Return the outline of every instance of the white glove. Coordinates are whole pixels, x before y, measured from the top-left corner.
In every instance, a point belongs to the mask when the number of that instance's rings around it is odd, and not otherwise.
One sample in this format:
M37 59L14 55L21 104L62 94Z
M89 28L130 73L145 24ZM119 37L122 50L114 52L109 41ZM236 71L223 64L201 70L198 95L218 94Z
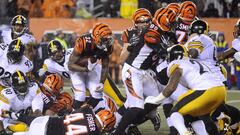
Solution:
M236 52L234 55L234 59L238 62L240 62L240 52Z
M89 57L88 59L88 66L87 67L89 71L92 71L97 64L97 62L93 63L91 61Z
M104 84L103 83L99 83L96 88L95 92L99 92L99 93L103 92L104 88Z
M158 105L162 103L162 101L166 98L161 92L157 97L151 96L149 96L145 99L145 103L153 104Z
M46 72L47 70L44 68L40 68L42 69L39 69L38 75L41 76L43 76Z

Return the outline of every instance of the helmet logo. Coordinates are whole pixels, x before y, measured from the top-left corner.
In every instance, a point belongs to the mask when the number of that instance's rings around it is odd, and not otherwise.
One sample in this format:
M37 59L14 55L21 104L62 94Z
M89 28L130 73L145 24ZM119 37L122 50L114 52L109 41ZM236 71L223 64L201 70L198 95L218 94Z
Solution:
M16 46L14 47L14 51L20 52L18 51L20 51L20 47L19 46L21 41L18 39L17 42Z
M16 70L16 71L18 75L18 80L19 84L24 83L25 83L25 81L23 77L19 71L20 70Z
M21 16L19 15L15 23L18 24L22 24Z
M50 44L51 46L51 52L57 51L57 49L56 45L53 44L53 42L52 40Z

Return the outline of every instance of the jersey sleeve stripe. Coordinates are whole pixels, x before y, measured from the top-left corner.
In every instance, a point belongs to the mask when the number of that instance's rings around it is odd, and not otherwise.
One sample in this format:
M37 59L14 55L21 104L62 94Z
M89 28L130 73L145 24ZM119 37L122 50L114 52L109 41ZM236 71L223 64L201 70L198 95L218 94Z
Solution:
M171 74L180 66L178 64L174 64L170 67L169 72L169 76L173 75Z

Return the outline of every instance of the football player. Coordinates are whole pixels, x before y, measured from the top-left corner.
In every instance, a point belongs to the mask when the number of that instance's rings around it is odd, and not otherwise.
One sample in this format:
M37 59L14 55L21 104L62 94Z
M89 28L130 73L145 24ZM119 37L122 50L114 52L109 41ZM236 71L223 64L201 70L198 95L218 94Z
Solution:
M27 116L23 114L19 114L11 113L11 117L12 115L16 116L15 118L26 123L30 125L29 130L27 134L30 135L69 135L73 134L84 135L98 135L106 133L107 134L112 131L115 123L116 123L116 119L114 115L111 111L107 110L102 110L95 114L92 109L91 107L87 105L79 109L74 110L72 113L63 117L53 117L48 116L34 117Z
M28 74L32 71L33 67L33 63L26 57L25 58L24 53L25 47L20 39L14 39L9 45L7 49L7 51L2 50L2 48L0 48L0 56L1 60L0 67L1 71L0 76L0 90L1 90L6 87L11 85L10 82L11 75L18 69L19 70L26 74Z
M222 67L224 66L219 66L217 62L217 58L216 47L213 41L208 35L209 26L208 25L206 21L202 20L197 20L193 22L192 23L190 27L190 35L189 40L186 44L189 50L189 56L200 61L201 61L210 68L213 73L216 74L219 79L226 84L226 78L223 71L226 70ZM230 115L230 117L237 116L239 115L239 113L238 109L232 106L224 104L222 104L215 112L215 118L217 115L217 117L223 112L226 114ZM208 128L208 131L212 131L214 130L209 130ZM234 122L238 122L240 121L236 121ZM206 127L210 127L212 126L208 126Z
M7 45L11 43L12 40L16 39L20 39L22 41L23 45L27 45L29 43L33 43L35 42L35 38L31 35L26 33L26 32L28 28L28 24L27 20L24 16L20 15L17 15L13 17L11 21L11 29L9 30L4 30L0 32L0 36L3 43L7 44Z
M85 92L86 94L86 88L88 88L92 97L88 102L88 103L94 107L102 100L103 94L103 85L107 77L108 73L109 55L111 54L113 47L113 43L114 39L113 38L112 31L108 25L103 23L99 23L94 26L91 34L87 34L80 37L76 40L75 44L74 49L69 59L68 66L69 71L70 69L70 76L74 91L74 105L73 103L74 108L79 108L84 102L86 97ZM78 64L83 60L87 60L87 65L83 64ZM97 62L101 59L101 65Z
M68 61L71 54L73 50L73 48L70 48L66 51L63 47L60 42L56 40L53 40L49 42L48 47L48 55L51 57L46 59L45 58L43 66L39 71L39 76L42 76L46 74L52 73L56 73L60 75L64 78L66 79L70 79L70 77L68 67ZM108 77L104 84L104 92L107 91L113 93L112 95L120 95L118 94L113 94L119 92L120 93L116 86L114 82L112 82L111 78ZM113 105L112 104L113 102L111 98L107 96L108 95L104 95L104 98L103 98L105 102L107 104L99 104L93 109L98 110L98 108L107 107L106 105L111 103L111 106L113 107L113 110L115 110ZM118 101L118 105L121 105L121 101L118 96L115 96L114 101ZM110 99L111 99L111 101L110 103ZM109 101L109 102L107 102L105 101Z
M0 96L0 108L2 113L3 109L5 111L21 112L22 113L33 114L31 113L37 114L42 111L42 107L43 101L40 95L41 95L41 91L37 84L33 82L29 82L27 76L22 72L18 70L15 70L17 71L13 73L11 77L12 83L11 87L2 90ZM6 119L1 117L1 121L4 124L0 126L1 132L0 130L1 134L6 132L5 130L6 128L13 132L24 132L28 129L26 124L23 123L18 121L11 120L7 118Z
M161 93L161 94L156 97L148 97L146 100L147 103L152 103L159 104L167 97L168 97L176 90L178 83L188 86L189 90L181 96L172 110L171 117L173 125L176 127L180 135L190 135L191 133L185 126L183 116L189 115L189 116L197 118L201 116L205 116L210 115L210 113L223 103L226 97L226 89L224 85L218 78L216 74L212 74L210 70L207 66L202 63L198 61L193 59L183 58L184 48L180 45L176 45L171 47L168 51L169 59L171 62L168 67L167 72L169 77L169 81L166 87ZM193 121L192 126L194 130L197 134L206 135L208 134L203 123L202 124L202 130L195 129L195 122Z
M193 2L189 1L184 1L180 6L176 3L170 3L167 7L173 10L178 13L178 15L176 27L175 29L178 43L183 44L188 41L188 33L190 24L195 20L196 20L197 10L196 6Z
M141 42L143 42L143 36L147 31L147 30L150 26L152 22L152 16L150 12L146 9L144 8L140 8L134 12L132 20L133 20L133 26L125 30L122 35L122 41L124 42L123 49L120 56L121 62L122 63L124 63L127 59L128 56L132 57L132 54L129 53L135 53L134 50L135 47ZM154 129L157 130L160 128L160 119L158 115L154 116L156 117L151 117L150 119L154 126ZM119 110L120 112L118 113L123 114L127 106L126 103L124 107L123 105Z
M73 100L71 96L68 92L64 92L63 89L64 84L63 79L60 75L56 74L51 74L46 77L46 78L41 89L42 92L41 97L42 97L44 102L43 109L43 115L48 115L52 116L56 114L60 116L62 115L69 114L71 111L72 113L72 108Z
M240 46L239 48L240 40L240 19L239 19L234 26L234 33L233 31L234 40L232 42L232 48L230 48L227 50L221 53L218 53L217 56L218 60L220 61L230 57L234 56L234 58L238 61L240 61Z
M57 73L61 75L63 77L67 79L71 78L70 77L69 72L67 66L63 65L66 63L68 63L69 58L72 52L73 48L68 49L66 50L64 49L62 44L57 40L54 40L50 41L47 47L49 58L45 59L42 67L39 71L39 76L43 76L46 72L53 73Z
M159 94L157 81L155 78L155 74L152 69L158 62L159 56L168 42L166 34L170 31L173 25L171 24L175 21L176 17L175 12L169 9L163 8L156 11L153 20L153 22L142 37L140 37L139 41L135 47L133 47L126 60L122 71L122 77L126 90L127 98L126 102L128 109L123 115L123 117L118 126L114 134L118 135L123 134L128 125L139 115L137 114L143 114L142 117L150 111L157 107L156 106L148 107L144 105L144 97L147 96ZM151 91L148 90L151 89Z

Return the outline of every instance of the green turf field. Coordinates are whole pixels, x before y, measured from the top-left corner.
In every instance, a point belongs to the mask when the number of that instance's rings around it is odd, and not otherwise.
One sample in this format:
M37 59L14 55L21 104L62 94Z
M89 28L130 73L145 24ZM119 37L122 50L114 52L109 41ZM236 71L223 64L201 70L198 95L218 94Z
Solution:
M154 130L152 125L150 121L148 121L145 123L139 126L139 128L143 135L168 135L169 131L168 132L168 127L167 127L165 118L163 112L161 105L158 110L160 114L161 118L161 127L158 132L154 131ZM240 109L240 90L229 90L227 98L227 103L231 105L235 106ZM123 94L125 93L124 88L123 86L120 86L118 87ZM68 85L67 89L69 90L70 88Z
M165 118L163 112L162 108L160 106L159 109L158 109L161 115L161 120L162 120L161 124L161 128L160 129L158 132L155 132L152 125L150 121L149 121L145 123L140 126L139 127L139 128L141 131L143 135L167 135L169 133L168 128L166 124ZM240 109L240 91L237 91L231 90L228 92L227 103L232 105L235 106Z

